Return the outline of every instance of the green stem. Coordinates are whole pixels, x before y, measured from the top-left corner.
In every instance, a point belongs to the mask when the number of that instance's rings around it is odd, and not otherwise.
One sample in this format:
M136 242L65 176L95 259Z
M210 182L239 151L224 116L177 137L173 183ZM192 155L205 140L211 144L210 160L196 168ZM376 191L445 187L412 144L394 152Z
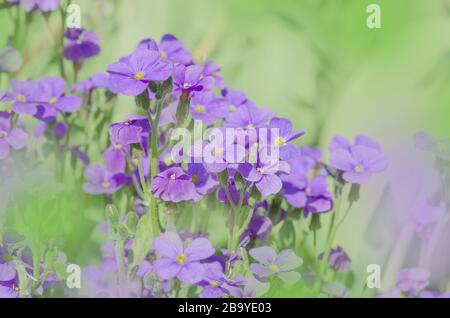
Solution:
M158 155L159 157L158 146L159 136L158 129L163 103L163 99L161 99L156 101L156 114L154 120L150 117L150 120L152 124L152 129L150 149L151 153L150 175L149 184L151 185L152 180L154 179L158 172ZM150 198L150 208L151 218L152 232L153 238L157 237L160 233L158 224L159 224L158 218L157 203L156 198L152 196L150 191L148 191Z
M313 288L316 294L320 292L321 287L323 278L327 265L331 250L332 245L338 228L335 223L338 218L341 203L342 199L342 188L338 195L335 204L330 226L327 240L324 254L322 259L320 263L319 272L318 276L316 280Z

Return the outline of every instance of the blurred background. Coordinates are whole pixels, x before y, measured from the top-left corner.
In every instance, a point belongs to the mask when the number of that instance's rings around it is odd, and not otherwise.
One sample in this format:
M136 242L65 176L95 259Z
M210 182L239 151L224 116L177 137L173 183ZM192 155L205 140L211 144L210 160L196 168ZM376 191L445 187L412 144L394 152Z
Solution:
M336 133L351 138L360 132L378 140L390 158L390 165L387 172L379 175L368 185L363 187L360 200L355 206L338 233L337 242L346 249L353 261L355 275L364 278L366 265L373 263L383 265L387 262L403 228L400 221L413 209L416 201L428 195L437 179L430 156L414 148L412 136L418 131L425 131L440 139L450 138L450 36L450 0L279 0L227 0L219 1L197 0L80 0L72 2L81 5L82 27L96 31L101 39L102 50L99 56L87 61L79 78L86 79L95 71L105 71L108 64L129 53L142 38L159 38L166 33L172 33L184 42L198 60L209 58L220 64L228 87L244 91L260 106L274 109L280 116L289 118L295 126L308 132L299 142L325 148ZM33 26L26 39L26 65L14 76L36 79L43 74L58 74L57 66L43 62L54 48L49 38L55 38L60 31L57 17L50 17L50 28L42 17L36 17ZM369 14L365 11L371 2L381 6L381 29L369 29L365 23ZM0 12L0 46L6 45L7 37L14 28L6 13ZM118 120L135 109L131 98L120 97L114 117ZM438 263L444 277L449 255L446 245ZM390 283L402 264L389 265L385 274ZM410 239L403 250L408 250Z

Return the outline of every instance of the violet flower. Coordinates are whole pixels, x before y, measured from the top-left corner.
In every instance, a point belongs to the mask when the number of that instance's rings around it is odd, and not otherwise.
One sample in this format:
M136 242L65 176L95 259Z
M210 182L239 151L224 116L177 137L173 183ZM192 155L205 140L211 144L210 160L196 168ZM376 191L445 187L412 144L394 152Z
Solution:
M20 5L23 7L26 12L30 12L38 9L43 12L48 12L56 10L59 6L60 4L60 0L19 0Z
M328 184L325 176L316 176L310 182L305 175L301 174L299 175L293 174L285 175L280 176L283 182L283 196L289 204L296 208L304 208L304 216L306 217L311 213L322 213L330 211L333 206L333 195L328 190Z
M22 129L18 128L12 128L10 119L8 114L8 118L0 117L0 160L7 158L10 152L11 148L18 150L24 148L27 143L28 136Z
M83 190L88 193L93 195L100 194L111 194L115 192L119 189L125 184L126 180L125 176L122 174L115 174L109 171L105 168L97 164L93 164L88 166L85 170L85 176L88 180L83 186Z
M406 293L411 296L415 297L420 294L420 292L426 288L429 284L430 274L427 270L420 268L408 268L400 271L397 281L396 286L401 292Z
M279 134L276 140L271 141L275 146L279 147L280 158L284 160L286 159L287 155L288 148L294 148L296 147L288 143L304 135L304 131L300 130L294 131L292 129L292 123L287 119L275 117L270 122L268 129L278 129Z
M83 28L68 28L65 33L65 36L68 41L64 48L64 57L69 60L77 62L83 59L89 58L97 55L100 51L100 46L99 39L96 33L92 31L88 31Z
M152 183L152 192L154 196L161 199L165 201L173 202L177 203L183 201L191 200L195 199L198 195L194 184L192 180L191 176L184 172L181 168L177 167L172 167L158 174L154 179Z
M200 200L204 195L211 193L216 189L220 182L218 180L216 175L208 173L203 165L198 163L189 163L186 173L191 176L191 179L195 186L198 197L194 199L196 201Z
M233 288L229 288L230 294L237 298L258 298L267 293L270 287L270 283L261 282L252 276L245 280L243 288L237 287Z
M195 65L186 66L179 64L174 67L173 76L174 92L179 94L184 91L193 92L197 92L209 89L212 85L213 81L211 77L205 77L203 73L203 67Z
M162 258L157 260L153 263L153 267L158 276L165 280L177 277L182 282L188 284L195 284L199 282L204 278L205 272L204 265L199 262L213 255L215 251L210 242L204 238L199 238L195 239L184 249L182 239L175 232L167 232L156 238L153 242L153 246L155 250Z
M346 272L350 269L351 265L351 260L347 254L343 249L343 248L339 246L335 249L331 249L328 261L328 265L332 268L337 272ZM319 255L319 257L320 261L323 257L323 254Z
M203 289L199 296L201 298L221 298L230 293L229 288L234 285L226 276L223 271L222 265L218 262L214 262L210 263L204 264L205 271L203 280L199 284Z
M6 102L11 102L13 111L20 114L34 115L37 111L37 107L36 100L38 96L39 92L39 87L35 82L31 81L24 81L13 79L10 82L12 91L6 93L2 100Z
M155 51L151 51L141 48L137 48L130 56L120 59L119 62L109 65L107 70L110 75L110 80L111 86L115 91L128 96L135 96L139 95L145 91L151 81L164 81L170 76L171 70L171 66L163 61L159 52Z
M334 138L329 147L330 153L330 162L332 167L343 172L342 176L345 181L353 183L362 184L368 182L372 174L378 172L382 172L387 168L388 162L387 156L383 154L381 148L378 143L366 136L362 135L358 135L355 139L355 144L351 145L345 137L338 136Z
M21 295L18 289L18 277L15 263L11 256L9 255L7 250L5 246L0 245L0 298L17 298Z
M301 276L298 272L294 271L297 268L302 265L303 261L300 257L296 256L292 250L283 250L277 255L274 249L267 246L252 249L248 252L251 256L260 263L251 263L250 268L256 278L264 281L269 277L274 275L287 282L294 284L299 280Z
M191 101L190 110L191 115L194 120L200 120L207 124L213 124L217 120L225 117L228 113L226 105L224 101L219 99L215 96L213 92L208 91L208 92L197 94L194 95Z
M157 51L161 54L161 58L171 63L178 63L188 65L192 63L192 53L184 47L183 43L174 36L170 34L165 34L161 39L159 45L152 39L148 39L144 40L139 43L138 48L144 48L148 50L152 50Z
M226 119L226 127L236 128L253 129L261 126L274 117L276 115L272 111L260 108L250 103L246 103L228 115Z

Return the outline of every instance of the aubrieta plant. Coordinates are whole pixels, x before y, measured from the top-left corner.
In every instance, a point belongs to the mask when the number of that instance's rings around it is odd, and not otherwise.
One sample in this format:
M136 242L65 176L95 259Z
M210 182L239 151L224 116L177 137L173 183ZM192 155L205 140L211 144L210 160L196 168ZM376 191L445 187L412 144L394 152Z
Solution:
M106 221L99 228L109 236L102 249L101 262L84 267L81 288L70 291L71 295L95 297L248 297L281 296L283 290L303 289L305 296L328 295L337 273L348 272L351 266L351 258L335 241L336 233L363 186L387 168L388 160L380 145L370 137L359 134L352 143L344 136L334 136L329 146L329 162L324 160L322 150L304 145L298 146L306 132L293 127L291 121L255 104L244 93L228 87L220 73L220 67L210 60L200 61L173 35L164 35L159 41L144 39L127 55L113 62L101 73L96 73L80 82L78 75L85 62L100 53L100 41L94 31L70 28L62 32L55 58L59 65L60 75L21 80L11 77L8 89L0 93L1 101L5 108L0 114L0 155L2 175L9 176L17 162L26 161L52 168L57 185L77 185L76 192L94 201L96 212L106 209ZM0 297L39 297L43 295L64 295L64 288L55 287L68 274L60 267L70 261L61 256L65 246L50 233L12 240L6 230L0 230ZM426 274L410 269L399 277L399 291L414 294L425 286ZM59 1L12 1L11 6L20 5L30 15L58 10ZM135 112L117 122L112 120L119 94L123 102L135 105ZM306 232L315 237L313 248L300 243ZM217 235L218 226L227 233L225 238ZM330 224L328 228L322 227L323 220ZM315 239L322 234L324 240Z

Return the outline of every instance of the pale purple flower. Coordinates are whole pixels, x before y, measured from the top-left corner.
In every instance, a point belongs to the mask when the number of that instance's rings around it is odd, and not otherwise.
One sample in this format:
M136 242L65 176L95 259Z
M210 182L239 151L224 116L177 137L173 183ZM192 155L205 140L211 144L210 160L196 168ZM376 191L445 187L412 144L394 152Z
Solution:
M11 102L13 111L20 114L34 115L37 111L37 105L36 101L40 91L38 86L36 82L30 81L24 81L13 79L10 82L12 92L7 92L2 101Z
M178 234L171 232L167 232L156 238L153 242L154 250L162 257L153 263L154 270L162 280L168 280L176 277L182 282L188 284L195 284L200 282L205 277L205 269L201 261L210 257L216 252L210 242L204 238L198 238L193 240L188 246L184 247L181 239Z
M296 208L304 208L304 216L306 217L311 213L322 213L330 211L333 205L333 195L328 190L328 183L325 176L316 176L310 182L305 174L285 174L281 176L283 184L283 196L289 204Z
M269 110L259 108L251 103L247 103L241 106L227 116L226 121L226 127L236 128L253 129L261 126L274 117L275 113Z
M161 58L171 63L178 63L188 65L192 63L192 53L184 47L183 43L174 36L170 34L165 34L161 39L159 45L152 39L148 39L144 40L139 43L138 48L144 48L148 50L152 50L157 51L161 54Z
M165 201L173 202L177 203L182 201L193 200L198 196L196 188L192 180L191 176L184 172L181 168L177 167L172 167L158 174L154 179L152 183L152 192L154 196L161 199Z
M65 96L66 83L65 80L59 77L44 77L38 81L39 89L39 95L37 95L35 101L39 107L39 108L43 108L43 117L55 117L61 112L67 112L71 113L76 111L81 105L81 99L77 96Z
M351 145L345 137L338 136L333 139L329 147L330 153L330 162L332 167L343 172L342 176L345 181L353 183L362 184L368 182L373 173L384 171L387 168L388 160L387 156L383 154L381 148L378 143L366 136L362 135L358 135L355 139L355 144Z
M195 186L198 197L194 200L196 201L200 200L204 195L211 193L216 189L220 182L218 180L216 175L207 172L203 164L197 163L190 163L188 165L186 173L191 176L191 179Z
M232 281L228 280L226 276L223 271L222 265L218 262L213 262L211 263L204 264L205 272L203 280L199 284L203 289L199 296L201 298L221 298L230 293L229 291L230 287L235 287Z
M20 5L23 7L26 12L30 12L38 9L43 12L48 12L56 10L59 6L60 4L60 0L19 0Z
M191 101L190 107L190 111L191 115L194 120L200 120L207 124L213 124L217 120L225 117L228 113L227 106L224 100L219 99L215 96L213 92L207 90L207 92L194 95Z
M169 77L172 69L170 65L163 61L159 52L141 48L137 48L130 56L120 59L119 62L109 65L107 72L110 74L110 83L113 90L127 96L135 96L139 95L145 91L151 81L164 81Z
M339 246L335 249L331 249L328 261L328 265L332 268L337 272L346 272L350 269L351 265L351 260L347 254L342 247ZM319 254L319 259L323 259L323 254L321 254L320 256Z
M268 129L278 129L278 135L275 139L270 141L276 146L279 147L280 158L284 160L288 159L288 154L289 148L295 148L295 146L289 143L294 140L304 135L304 130L299 130L293 131L292 127L292 123L287 119L275 117L270 122ZM271 134L267 135L271 137Z
M7 158L12 148L16 150L19 150L25 147L27 143L28 137L25 131L20 128L15 128L11 127L11 121L8 113L8 117L0 117L0 160Z
M18 277L15 263L12 257L8 253L6 246L0 245L0 298L17 298L20 296L20 292L18 290Z
M272 230L272 222L270 218L266 216L260 215L255 207L255 209L247 229L245 230L240 239L241 245L245 246L253 239L259 239L263 242L266 242L268 237Z
M92 31L88 31L83 28L68 28L65 33L65 37L68 39L68 43L64 46L64 57L69 60L77 62L83 59L89 58L97 55L100 51L100 46L99 39L96 33Z
M420 294L420 292L426 288L429 284L430 274L427 270L420 268L408 268L400 271L397 281L396 286L400 291L414 297Z
M260 263L251 263L250 268L255 276L257 278L264 281L269 277L274 275L289 283L295 283L299 280L301 276L295 269L302 265L303 262L301 258L296 255L292 250L283 250L277 255L274 249L267 246L252 249L248 252L252 257Z
M258 298L267 293L270 287L270 283L261 282L252 276L248 278L243 280L243 288L237 287L233 288L229 288L230 294L237 298Z
M122 174L115 174L109 171L105 168L97 164L93 164L88 166L85 170L84 174L87 179L87 183L83 184L83 190L88 193L93 195L100 194L111 194L115 192L119 189L125 184L126 180L125 176Z

